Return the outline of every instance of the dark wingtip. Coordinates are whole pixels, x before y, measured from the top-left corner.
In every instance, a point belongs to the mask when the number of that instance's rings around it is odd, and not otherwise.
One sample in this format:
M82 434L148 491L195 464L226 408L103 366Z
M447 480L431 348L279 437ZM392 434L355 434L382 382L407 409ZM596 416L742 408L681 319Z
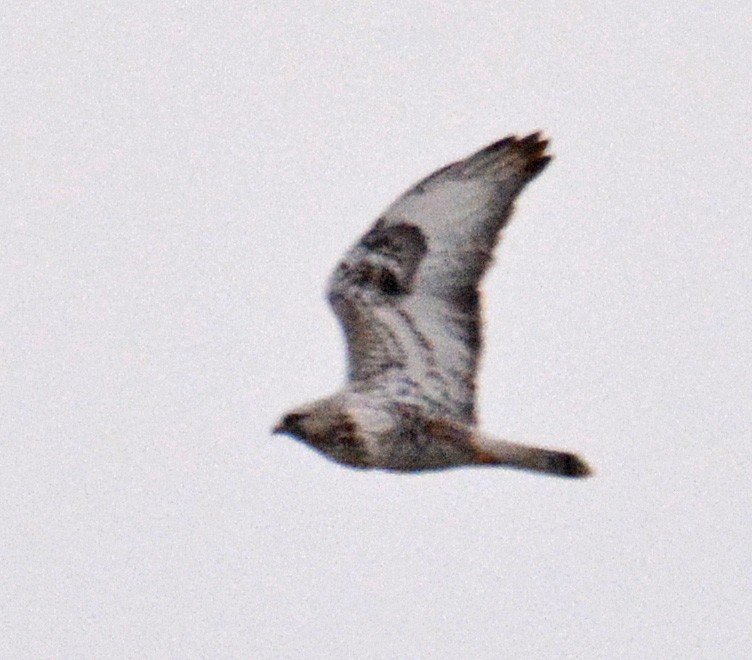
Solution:
M529 161L525 169L526 174L531 177L533 177L540 173L549 163L552 159L552 156L546 155Z
M456 175L468 177L501 172L504 177L519 175L524 182L528 182L543 170L552 159L552 155L546 152L549 142L540 130L526 135L520 137L516 135L509 135L488 145L465 159L456 162L434 173L429 179L448 172L452 175Z
M492 143L481 150L478 155L483 154L488 154L512 148L531 156L543 154L549 144L549 139L542 137L542 131L537 131L522 137L515 135L509 135Z
M517 140L516 145L520 152L525 156L526 162L524 169L525 174L530 178L534 177L542 171L549 163L552 159L552 155L545 152L549 144L549 139L543 139L541 131L537 131Z
M504 151L510 149L515 151L522 157L524 162L522 169L528 180L536 176L549 164L553 157L550 153L545 153L550 141L543 137L542 131L536 131L522 137L511 135L489 145L478 154L483 155Z
M516 139L520 145L524 146L528 146L541 144L545 147L549 141L541 138L542 134L542 131L538 130L521 138Z

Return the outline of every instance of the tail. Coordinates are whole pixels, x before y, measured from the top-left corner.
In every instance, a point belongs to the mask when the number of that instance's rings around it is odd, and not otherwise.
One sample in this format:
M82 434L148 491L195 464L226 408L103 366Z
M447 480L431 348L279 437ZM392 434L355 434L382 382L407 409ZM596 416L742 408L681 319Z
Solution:
M478 464L487 465L494 465L527 470L559 476L578 478L589 477L592 473L591 468L584 460L574 453L524 445L510 442L476 437L476 442L479 446L478 457Z

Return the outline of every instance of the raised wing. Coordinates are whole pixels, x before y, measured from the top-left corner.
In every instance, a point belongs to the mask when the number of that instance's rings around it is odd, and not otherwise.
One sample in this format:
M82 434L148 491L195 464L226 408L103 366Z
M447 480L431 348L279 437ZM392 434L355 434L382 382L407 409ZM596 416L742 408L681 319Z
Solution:
M349 379L352 387L381 387L402 398L414 397L430 403L436 413L464 423L475 423L475 378L481 346L481 324L478 285L489 264L501 230L511 215L515 196L548 164L547 143L536 133L523 138L509 137L494 143L466 159L435 172L400 197L345 256L330 279L329 299L344 329L348 350Z

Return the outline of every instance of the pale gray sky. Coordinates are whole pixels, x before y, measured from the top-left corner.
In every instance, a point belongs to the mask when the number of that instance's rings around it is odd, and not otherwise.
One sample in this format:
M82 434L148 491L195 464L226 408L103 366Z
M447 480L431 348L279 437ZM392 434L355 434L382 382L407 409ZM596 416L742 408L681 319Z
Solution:
M2 11L2 217L0 228L0 536L0 655L4 658L743 658L750 652L752 602L752 404L751 55L749 3L618 2L459 3L402 1L356 8L318 1L290 11L278 3L5 3ZM581 483L492 469L409 476L355 472L334 464L268 429L283 410L337 388L345 374L342 338L323 298L326 277L338 257L397 194L429 172L509 133L545 129L557 159L526 191L485 286L487 345L479 386L483 427L503 437L577 449L595 465L597 477Z

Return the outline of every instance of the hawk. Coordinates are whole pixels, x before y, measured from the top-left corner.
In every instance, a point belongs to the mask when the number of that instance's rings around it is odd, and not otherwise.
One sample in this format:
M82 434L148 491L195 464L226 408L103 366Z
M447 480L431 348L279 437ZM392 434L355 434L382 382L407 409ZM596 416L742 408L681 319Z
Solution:
M288 412L272 431L293 436L333 460L352 467L411 472L466 466L503 466L568 477L589 476L590 466L575 454L496 439L478 429L475 402L476 375L482 342L479 284L490 263L495 246L512 213L515 199L524 187L544 169L551 159L539 132L520 138L511 135L431 174L396 200L344 257L330 277L328 299L345 333L349 373L345 387L334 394Z

